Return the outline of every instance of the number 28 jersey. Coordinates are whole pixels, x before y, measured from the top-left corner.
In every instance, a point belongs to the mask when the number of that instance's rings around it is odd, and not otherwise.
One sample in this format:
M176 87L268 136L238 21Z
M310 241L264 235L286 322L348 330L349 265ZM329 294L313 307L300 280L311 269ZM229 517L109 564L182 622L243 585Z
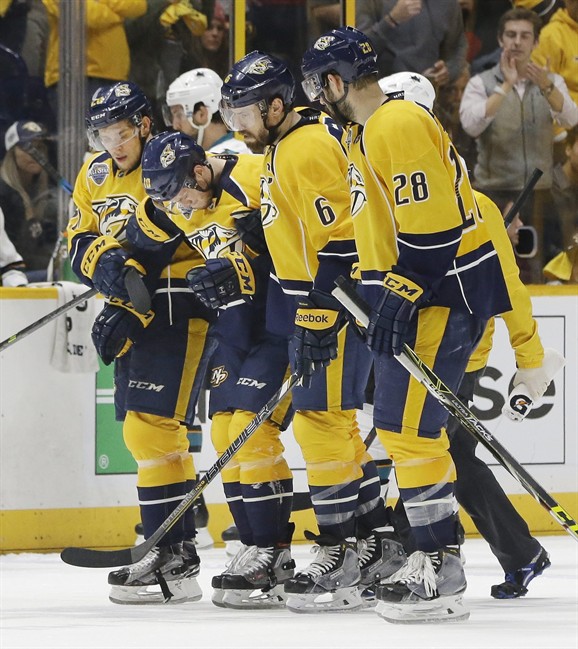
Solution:
M484 318L512 309L499 260L475 199L464 165L444 129L432 113L423 106L408 101L391 100L385 102L367 121L364 127L352 126L348 132L346 140L349 158L348 177L350 189L352 214L362 282L376 299L378 292L373 287L382 286L386 272L395 266L395 271L409 276L434 292L433 305L457 308Z

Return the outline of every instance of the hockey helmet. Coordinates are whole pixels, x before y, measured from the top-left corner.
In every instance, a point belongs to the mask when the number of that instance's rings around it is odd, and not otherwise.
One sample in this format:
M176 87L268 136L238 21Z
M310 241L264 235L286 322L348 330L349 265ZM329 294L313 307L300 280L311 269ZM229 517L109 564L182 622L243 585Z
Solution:
M435 89L431 82L424 76L414 72L405 71L386 76L379 80L379 84L382 91L387 95L395 99L403 99L415 102L423 105L432 110L436 97Z
M145 145L142 158L142 172L143 184L148 196L156 201L169 201L173 199L191 178L193 167L198 164L206 164L206 157L204 149L191 137L180 132L165 132L151 138Z
M208 68L197 68L186 72L181 75L171 83L166 93L166 103L168 107L181 105L187 118L191 121L196 105L202 102L207 108L211 116L219 110L219 104L221 97L222 80L216 72ZM169 110L164 112L164 118L167 126L172 126L172 119Z
M255 50L236 62L224 81L221 91L222 98L220 105L221 115L223 120L230 130L240 130L234 118L234 110L257 104L262 114L266 114L269 103L275 98L280 98L284 102L286 113L293 107L295 100L295 80L286 63L277 57Z
M347 26L329 31L318 38L315 42L305 53L302 60L302 71L304 79L302 85L305 93L310 101L318 100L322 92L325 82L322 76L333 71L340 76L345 83L350 83L362 77L378 73L377 60L377 55L368 37L362 32L353 27Z
M90 144L95 148L105 149L97 131L108 126L127 120L139 128L142 123L142 117L147 116L152 119L152 108L148 99L142 90L135 84L129 81L123 81L98 88L92 97L86 116L86 122Z

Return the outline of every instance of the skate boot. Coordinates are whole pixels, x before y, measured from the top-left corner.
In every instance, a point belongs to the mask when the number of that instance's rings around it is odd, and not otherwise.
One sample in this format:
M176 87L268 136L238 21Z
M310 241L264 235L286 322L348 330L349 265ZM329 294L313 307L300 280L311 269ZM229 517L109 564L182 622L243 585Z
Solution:
M222 575L222 588L224 592L221 605L226 608L243 609L261 609L280 608L284 607L284 593L283 586L286 580L294 575L295 562L291 557L289 546L265 547L251 546L240 559L233 572Z
M169 546L155 547L139 562L109 573L108 582L112 587L109 596L110 601L119 604L173 604L199 600L203 595L195 577L199 574L199 560L194 547L184 549L180 543Z
M309 613L354 610L361 608L362 604L359 588L361 573L354 539L341 540L325 535L318 536L306 531L305 536L310 540L314 540L317 544L312 550L317 553L315 560L307 567L285 583L286 607L295 613Z
M511 599L524 596L528 591L527 585L536 577L542 574L551 564L548 554L544 548L540 548L540 552L536 555L528 565L516 571L505 573L505 580L502 584L491 586L491 596L498 599Z
M462 602L462 595L466 588L466 580L458 549L446 547L434 552L417 551L411 554L406 564L386 581L377 587L376 595L378 601L376 612L388 622L400 624L454 622L469 619L469 611Z
M364 607L376 606L375 590L376 586L381 580L385 580L398 570L406 563L407 559L403 546L395 532L381 532L373 531L371 535L365 539L359 539L357 543L357 550L359 558L359 565L361 574L360 589Z
M235 572L243 563L245 555L252 550L255 546L246 546L239 541L240 547L238 551L227 564L225 570L221 574L213 576L211 584L213 589L211 600L217 606L224 607L223 598L225 592L223 588L223 580L226 575L235 574Z

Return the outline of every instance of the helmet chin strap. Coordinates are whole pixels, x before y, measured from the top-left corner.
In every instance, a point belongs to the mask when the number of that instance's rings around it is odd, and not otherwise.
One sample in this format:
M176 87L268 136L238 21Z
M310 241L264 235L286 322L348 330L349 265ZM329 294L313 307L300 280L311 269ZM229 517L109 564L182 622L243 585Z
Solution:
M188 120L192 127L196 129L198 132L196 137L196 141L199 146L202 146L204 134L205 130L210 123L211 119L210 115L206 124L202 125L196 124L192 116Z

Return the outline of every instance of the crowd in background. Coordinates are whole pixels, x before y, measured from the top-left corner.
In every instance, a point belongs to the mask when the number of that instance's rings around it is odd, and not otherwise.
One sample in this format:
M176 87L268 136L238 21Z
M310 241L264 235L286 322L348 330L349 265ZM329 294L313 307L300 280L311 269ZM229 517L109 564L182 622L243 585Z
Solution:
M530 200L513 223L511 235L524 282L578 283L578 0L356 0L356 26L369 36L378 54L379 71L383 76L406 69L424 74L434 85L438 96L434 109L466 162L476 188L488 193L505 213L536 165L544 172ZM10 264L10 269L19 268L32 281L43 280L58 238L56 148L59 0L0 0L0 204L7 234L22 259ZM87 99L99 86L129 78L144 90L154 107L156 128L165 129L162 110L168 85L183 73L198 67L212 68L223 79L232 63L229 48L233 0L85 0ZM326 0L247 0L246 50L259 49L285 59L299 81L301 55L319 34L341 24L340 4ZM521 80L504 53L507 39L523 50L508 31L499 37L500 18L514 6L535 15L537 42L528 44L528 76ZM517 101L522 103L522 122L516 122Z

